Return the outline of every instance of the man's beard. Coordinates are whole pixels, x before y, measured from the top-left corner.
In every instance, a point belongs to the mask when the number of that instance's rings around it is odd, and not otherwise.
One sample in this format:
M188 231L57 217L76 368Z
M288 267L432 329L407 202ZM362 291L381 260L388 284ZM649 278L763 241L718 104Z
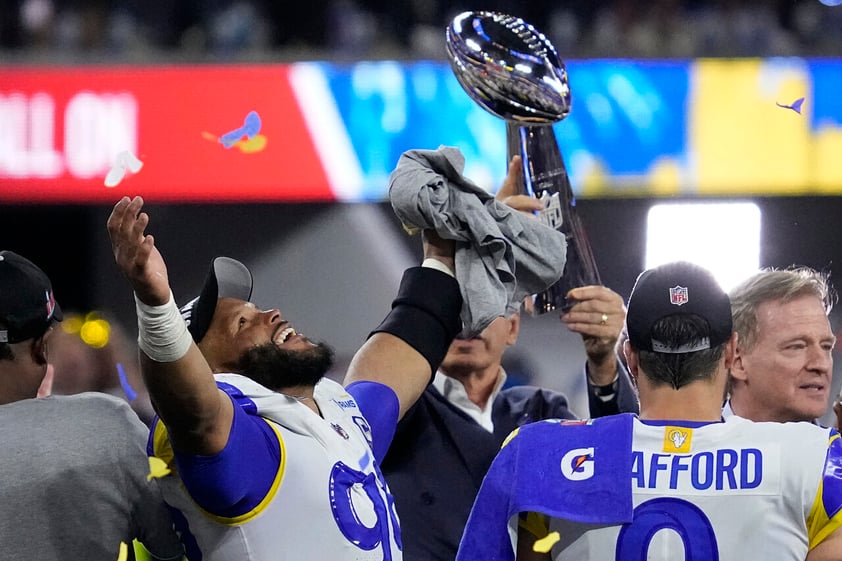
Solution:
M267 343L253 348L242 354L239 363L239 370L243 375L268 388L274 390L298 386L313 386L324 377L333 364L334 358L334 350L323 343L318 343L311 348L304 350L290 350L281 348L273 343Z

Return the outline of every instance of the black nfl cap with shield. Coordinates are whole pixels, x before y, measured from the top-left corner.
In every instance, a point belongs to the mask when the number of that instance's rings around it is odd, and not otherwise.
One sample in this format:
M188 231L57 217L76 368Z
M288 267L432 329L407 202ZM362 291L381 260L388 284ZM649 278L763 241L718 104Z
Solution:
M732 335L732 317L729 297L710 271L696 264L685 261L677 261L649 269L640 274L632 290L627 309L627 330L630 344L636 349L666 353L687 353L716 347L726 342ZM653 327L659 320L676 314L697 315L706 321L709 329L707 338L692 342L673 342L669 345L652 338L651 332Z
M51 283L46 274L37 266L27 259L9 250L0 251L0 343L15 343L39 337L44 334L53 322L62 320L62 312L55 299Z

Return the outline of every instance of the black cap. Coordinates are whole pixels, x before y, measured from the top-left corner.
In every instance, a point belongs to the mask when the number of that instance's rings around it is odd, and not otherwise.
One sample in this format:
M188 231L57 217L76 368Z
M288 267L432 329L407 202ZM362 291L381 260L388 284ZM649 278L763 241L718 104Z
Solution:
M55 300L50 280L40 268L27 259L11 251L0 251L0 343L15 343L39 337L44 334L53 321L62 321L62 312Z
M196 343L200 342L206 333L213 317L218 299L223 298L234 298L246 301L250 301L253 286L252 274L246 266L237 260L227 257L216 257L213 261L199 296L195 298L180 308L181 314L187 324L188 330Z
M637 279L629 300L626 320L629 342L635 349L667 353L684 353L714 348L726 342L732 335L732 317L729 297L709 271L701 266L688 262L680 261L666 264L644 271ZM708 336L699 341L672 341L668 344L652 339L651 329L659 320L677 314L696 315L706 320L709 328Z

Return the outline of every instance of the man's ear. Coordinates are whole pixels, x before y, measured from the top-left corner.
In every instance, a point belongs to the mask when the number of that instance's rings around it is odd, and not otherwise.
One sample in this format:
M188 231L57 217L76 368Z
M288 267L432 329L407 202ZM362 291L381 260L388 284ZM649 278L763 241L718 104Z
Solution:
M639 366L638 355L633 350L628 340L623 343L623 352L626 362L627 367L631 380L636 388L638 385Z
M735 332L733 332L730 338L726 343L726 347L724 351L725 364L726 368L730 370L733 365L737 355L738 341L738 334Z
M30 353L33 361L40 366L46 366L48 362L48 348L47 341L50 331L48 330L45 334L40 337L33 339L30 345Z
M508 345L514 345L516 342L519 334L520 320L520 314L521 313L517 312L508 317L509 327L509 333L506 341Z
M747 379L745 363L745 353L742 344L737 337L734 347L733 357L729 369L730 377L744 382Z

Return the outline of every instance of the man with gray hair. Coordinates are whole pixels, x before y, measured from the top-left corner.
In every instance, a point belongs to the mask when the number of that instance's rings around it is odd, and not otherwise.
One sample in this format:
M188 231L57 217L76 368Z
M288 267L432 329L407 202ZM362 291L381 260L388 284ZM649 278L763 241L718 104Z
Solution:
M735 359L729 375L729 398L722 413L727 416L733 414L755 421L803 421L814 422L828 411L832 374L832 355L835 339L828 317L833 305L834 295L826 275L807 266L782 270L765 269L753 275L730 291L734 328L739 335Z

